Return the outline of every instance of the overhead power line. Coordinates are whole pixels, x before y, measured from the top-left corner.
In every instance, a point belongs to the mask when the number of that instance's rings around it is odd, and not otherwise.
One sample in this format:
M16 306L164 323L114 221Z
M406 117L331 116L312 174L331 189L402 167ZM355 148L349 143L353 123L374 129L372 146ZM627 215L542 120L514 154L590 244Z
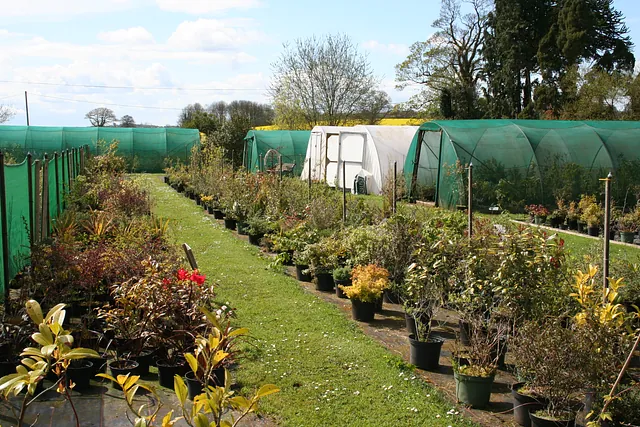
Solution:
M264 91L267 89L251 88L196 88L174 87L148 87L126 86L97 85L83 84L56 83L46 82L21 81L7 80L0 80L0 83L27 84L36 85L56 86L73 87L92 88L115 89L153 90L168 90L191 91Z
M110 103L98 102L72 99L54 96L38 94L33 94L30 96L36 96L40 97L66 101L73 102L85 103L97 105L108 106L113 106L133 108L144 109L169 110L182 111L182 108L160 107L149 106L133 105Z

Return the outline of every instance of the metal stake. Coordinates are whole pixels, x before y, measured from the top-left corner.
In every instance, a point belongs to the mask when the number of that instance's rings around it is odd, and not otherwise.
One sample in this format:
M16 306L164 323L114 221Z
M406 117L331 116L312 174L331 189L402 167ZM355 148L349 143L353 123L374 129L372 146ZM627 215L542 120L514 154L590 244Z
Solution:
M4 153L0 151L0 210L1 224L2 254L3 275L4 295L3 295L5 306L5 310L9 305L9 283L10 279L9 268L9 253L7 213L6 192L5 174Z
M309 203L311 203L311 199L312 183L312 178L311 163L311 159L309 159L308 182L308 195Z
M397 185L397 161L394 161L393 180L393 188L392 195L393 199L392 204L392 212L395 216L396 212L396 203L397 197L396 193Z
M347 222L346 221L347 214L346 195L346 170L344 162L342 162L342 175L343 205L343 223Z

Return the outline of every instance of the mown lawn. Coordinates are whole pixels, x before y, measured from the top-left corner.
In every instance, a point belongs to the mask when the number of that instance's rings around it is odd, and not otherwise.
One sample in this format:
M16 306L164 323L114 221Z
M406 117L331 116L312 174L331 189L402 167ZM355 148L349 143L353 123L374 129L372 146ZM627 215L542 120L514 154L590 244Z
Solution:
M202 209L161 182L158 175L143 175L154 201L154 214L170 219L170 228L176 244L186 242L191 246L203 273L207 275L208 281L218 283L217 294L220 303L230 303L237 311L237 324L249 328L252 338L244 348L245 353L235 374L245 393L253 392L260 384L271 382L279 385L281 392L265 399L260 410L284 426L384 426L389 425L454 426L470 426L475 424L463 418L456 407L443 399L437 391L421 380L398 358L368 337L333 305L303 291L295 280L268 268L269 262L256 248L238 239L203 213Z

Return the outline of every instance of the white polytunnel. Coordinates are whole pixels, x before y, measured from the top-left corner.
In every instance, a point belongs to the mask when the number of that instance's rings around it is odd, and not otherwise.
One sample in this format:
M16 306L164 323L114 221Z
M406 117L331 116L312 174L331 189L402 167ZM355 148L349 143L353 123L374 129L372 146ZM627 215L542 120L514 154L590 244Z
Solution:
M312 179L326 182L330 186L343 188L342 176L344 168L346 187L353 191L357 176L366 177L366 192L370 194L381 194L385 180L393 170L394 161L398 166L398 174L401 173L412 140L418 128L417 126L386 126L359 125L351 127L317 127L312 130L305 163L305 168L301 176L303 180L308 179L310 165Z

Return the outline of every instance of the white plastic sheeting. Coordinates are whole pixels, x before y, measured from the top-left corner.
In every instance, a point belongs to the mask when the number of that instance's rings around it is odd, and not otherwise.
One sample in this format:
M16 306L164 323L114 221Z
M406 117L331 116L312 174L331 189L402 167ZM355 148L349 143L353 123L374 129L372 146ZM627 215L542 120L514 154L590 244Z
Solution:
M367 181L367 191L371 194L381 194L386 177L393 172L393 163L397 162L399 176L413 138L418 128L417 126L372 126L358 125L350 128L322 127L316 127L312 131L303 173L301 179L308 179L309 165L311 165L312 179L324 181L331 186L343 187L342 177L344 168L346 185L347 189L352 189L355 176L363 170L372 175Z

